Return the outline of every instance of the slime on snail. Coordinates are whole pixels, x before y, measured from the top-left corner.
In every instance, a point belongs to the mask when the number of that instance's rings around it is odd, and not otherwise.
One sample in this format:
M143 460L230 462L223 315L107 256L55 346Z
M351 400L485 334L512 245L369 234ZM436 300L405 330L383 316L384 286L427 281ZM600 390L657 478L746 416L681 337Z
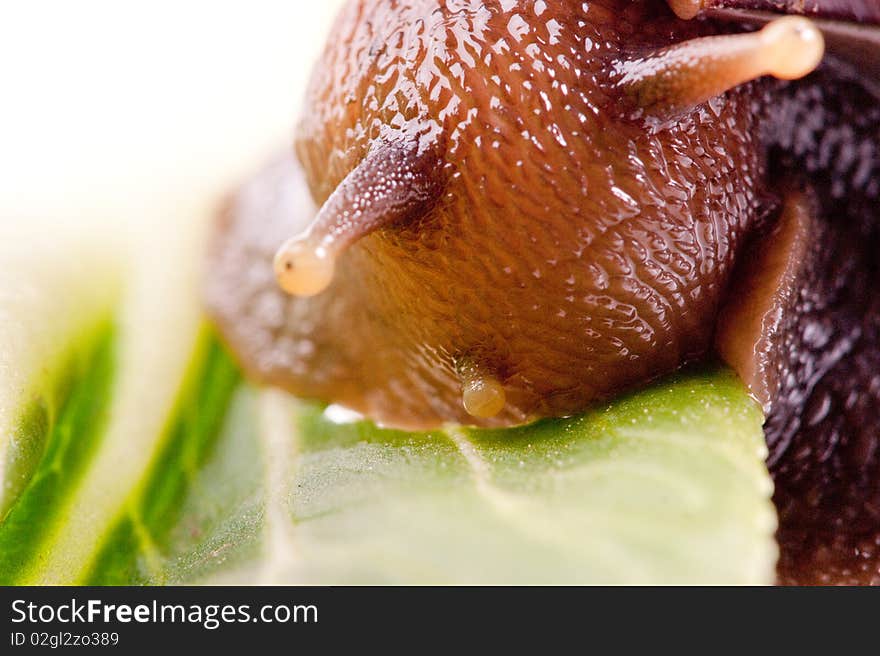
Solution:
M825 54L821 22L795 15L734 19L716 8L767 9L772 3L750 0L472 2L351 0L339 17L311 81L294 144L229 198L214 235L205 299L223 335L250 376L308 398L342 404L386 425L418 430L453 423L500 427L577 412L699 360L719 356L737 371L764 409L780 519L781 581L880 581L880 520L870 512L880 497L880 383L880 300L873 290L880 279L870 254L880 245L877 197L880 193L880 118L870 81L859 79L859 69ZM880 21L859 2L834 2L827 16Z

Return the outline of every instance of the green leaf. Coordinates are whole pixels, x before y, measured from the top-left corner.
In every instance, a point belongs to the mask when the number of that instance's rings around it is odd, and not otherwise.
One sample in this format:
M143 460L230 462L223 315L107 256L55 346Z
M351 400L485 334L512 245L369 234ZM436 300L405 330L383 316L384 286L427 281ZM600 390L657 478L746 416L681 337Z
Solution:
M391 583L543 583L770 583L776 552L769 480L762 463L761 417L731 374L716 370L681 376L575 419L547 421L510 431L450 430L423 435L379 429L369 423L335 424L318 408L305 406L278 392L257 390L240 383L234 367L218 344L209 340L191 377L203 385L190 384L163 447L151 464L147 483L131 494L112 530L94 550L84 582L99 584L220 582ZM233 394L224 426L218 423Z
M275 392L245 392L241 403L256 404L262 416L261 434L249 439L262 446L263 466L248 482L242 480L221 503L238 509L234 521L201 510L216 503L217 482L201 481L187 504L199 537L196 541L177 538L168 559L170 580L336 583L767 583L773 580L775 515L769 499L771 487L763 462L764 448L760 414L731 373L714 369L679 376L578 418L549 421L510 431L449 430L430 434L411 434L379 429L368 423L334 424L317 408L305 407ZM238 553L239 538L261 523L263 532L255 561ZM223 442L216 456L223 459Z
M6 453L25 453L17 472L0 526L0 583L25 583L771 583L776 556L774 511L759 409L731 372L714 366L686 372L581 415L499 432L453 428L427 433L405 433L347 419L339 408L320 408L245 382L225 348L202 322L197 305L198 270L191 240L163 244L163 266L148 262L125 273L123 302L89 314L90 320L57 329L43 367L3 353L14 375L0 379L0 417L8 417L17 438L6 441ZM48 321L47 311L29 314L0 300L0 315ZM53 390L40 397L21 393L24 388ZM34 399L47 399L44 412L32 412ZM166 266L186 259L188 267Z

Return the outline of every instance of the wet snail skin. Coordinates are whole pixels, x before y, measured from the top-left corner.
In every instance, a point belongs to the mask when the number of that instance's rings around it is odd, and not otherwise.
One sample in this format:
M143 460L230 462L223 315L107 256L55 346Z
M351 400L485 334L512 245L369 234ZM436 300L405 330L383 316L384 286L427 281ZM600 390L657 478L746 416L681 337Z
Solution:
M759 32L717 37L704 21L681 21L660 2L455 3L427 1L350 3L339 18L313 78L297 132L296 155L289 178L302 176L319 208L288 208L289 224L271 238L278 284L298 299L278 298L274 274L264 294L242 298L250 307L216 309L228 337L253 373L305 396L341 402L387 424L420 429L450 421L502 427L542 416L569 414L705 356L737 250L767 209L759 92L746 82L776 67L786 76L804 75L820 61L822 38L805 19L790 17ZM263 340L243 323L254 304L286 306L275 339ZM227 231L267 232L259 220L237 221L248 192L232 206ZM504 403L462 402L470 389L495 389ZM225 246L219 246L211 277L226 276ZM250 241L245 234L227 239L231 249ZM241 285L241 274L232 271L226 288Z
M599 0L587 1L354 0L345 7L313 75L294 145L231 196L216 226L206 285L207 307L249 375L305 397L344 404L384 424L417 430L452 423L502 427L576 412L695 361L719 355L738 372L764 408L780 518L781 582L880 582L880 299L877 272L880 116L873 79L857 65L870 39L843 58L831 47L841 28L866 26L877 17L855 3L800 3L823 19L739 12L768 4Z

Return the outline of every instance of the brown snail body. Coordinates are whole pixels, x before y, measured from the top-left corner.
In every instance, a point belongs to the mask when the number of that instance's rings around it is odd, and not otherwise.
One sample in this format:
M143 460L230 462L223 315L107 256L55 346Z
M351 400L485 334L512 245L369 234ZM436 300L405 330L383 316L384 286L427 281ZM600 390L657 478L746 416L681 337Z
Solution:
M351 2L343 12L311 84L297 138L296 158L285 154L232 198L219 224L206 298L225 336L251 375L309 398L345 404L380 422L407 428L426 428L452 422L498 427L577 411L720 350L750 384L768 412L767 434L779 488L783 580L846 579L854 541L880 540L880 489L877 450L880 354L876 267L866 254L877 245L878 117L860 107L871 98L856 81L824 68L801 82L751 81L768 72L782 78L801 78L819 62L812 33L800 24L727 38L729 23L680 20L662 2L621 0L508 2L410 0L403 2ZM746 261L766 258L762 243L781 215L793 218L765 242L800 256L780 265L776 296L755 298L770 265L749 268ZM845 507L856 530L820 537L826 508ZM880 546L874 545L853 580L878 578ZM802 237L810 231L827 236L822 248ZM736 332L746 317L754 319L755 332ZM276 288L277 275L294 298ZM272 265L274 250L289 240Z
M296 146L313 197L320 205L377 146L405 151L413 162L425 156L442 189L420 213L359 238L338 261L334 283L318 297L286 301L310 320L287 321L282 336L297 344L309 339L316 347L293 368L282 358L261 360L247 333L232 326L234 342L259 376L306 396L342 402L386 424L423 428L447 422L511 425L539 416L569 414L704 355L711 344L711 328L740 238L755 218L761 171L750 101L740 90L715 107L702 107L664 132L651 135L623 104L612 65L642 31L643 53L675 43L674 39L706 33L704 25L683 25L667 10L660 21L651 3L589 3L554 2L542 15L495 3L420 3L351 3L343 13L311 87ZM473 417L463 408L460 361L471 361L504 386L507 403L495 417Z

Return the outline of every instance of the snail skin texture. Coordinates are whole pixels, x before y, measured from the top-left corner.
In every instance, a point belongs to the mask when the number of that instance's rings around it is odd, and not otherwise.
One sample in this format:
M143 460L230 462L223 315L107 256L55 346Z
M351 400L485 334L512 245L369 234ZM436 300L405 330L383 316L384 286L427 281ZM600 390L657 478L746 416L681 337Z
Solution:
M880 582L880 307L877 272L880 114L868 80L826 54L823 33L804 16L774 15L756 22L730 20L709 6L764 8L760 2L507 0L352 0L338 18L308 90L294 144L229 198L216 226L206 280L206 306L249 375L307 398L342 404L386 425L419 430L450 423L504 427L543 417L569 415L701 359L719 356L737 371L764 408L780 520L781 582ZM868 21L856 2L825 12L807 2L808 13Z

